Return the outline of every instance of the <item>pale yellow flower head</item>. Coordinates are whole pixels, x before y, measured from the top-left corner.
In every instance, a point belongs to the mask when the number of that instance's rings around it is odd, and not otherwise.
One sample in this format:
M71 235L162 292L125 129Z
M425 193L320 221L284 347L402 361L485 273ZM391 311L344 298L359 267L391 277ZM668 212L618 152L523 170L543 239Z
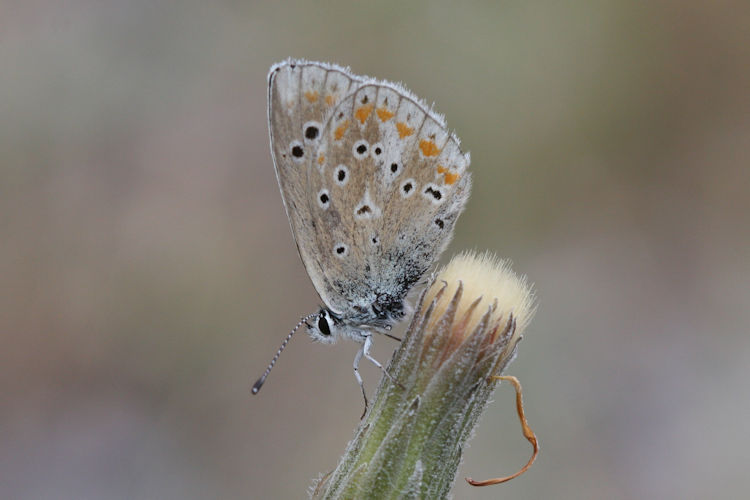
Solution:
M436 276L432 285L425 294L424 303L428 304L442 291L430 319L435 322L443 315L461 283L463 287L463 292L455 314L455 321L466 321L465 326L459 330L466 335L471 334L489 308L493 309L490 315L489 325L505 322L512 316L516 322L515 333L509 344L513 346L530 321L535 311L534 297L531 286L524 277L520 277L511 271L509 261L498 259L495 255L488 252L477 254L473 252L463 252L452 259ZM427 332L434 330L428 326Z

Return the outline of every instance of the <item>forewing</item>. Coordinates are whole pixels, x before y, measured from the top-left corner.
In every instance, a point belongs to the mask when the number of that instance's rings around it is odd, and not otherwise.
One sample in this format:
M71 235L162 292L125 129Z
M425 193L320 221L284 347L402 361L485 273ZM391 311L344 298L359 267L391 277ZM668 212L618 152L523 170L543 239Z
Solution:
M317 250L311 212L311 195L308 191L308 169L312 168L315 152L320 141L324 124L334 108L358 85L358 80L346 70L340 67L322 63L288 60L272 67L269 74L268 118L272 157L285 208L300 256L313 283L325 302L326 298L321 290L321 283L325 275L320 262L314 255Z

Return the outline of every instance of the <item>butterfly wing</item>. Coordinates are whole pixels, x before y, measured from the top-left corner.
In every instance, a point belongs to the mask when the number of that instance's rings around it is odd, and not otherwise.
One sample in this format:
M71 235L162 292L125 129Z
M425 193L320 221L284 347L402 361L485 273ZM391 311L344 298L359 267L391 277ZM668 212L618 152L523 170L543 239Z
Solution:
M359 318L365 322L375 313L399 309L406 294L431 266L451 239L454 225L468 198L470 190L469 155L461 152L457 137L447 131L444 120L405 89L386 82L365 81L334 108L323 130L316 159L308 170L308 193L312 198L308 206L314 236L316 267L320 272L317 286L328 306L343 317Z
M323 268L314 254L317 250L312 240L314 236L309 229L313 222L308 184L308 173L327 118L338 103L358 85L357 79L346 70L337 66L321 63L290 60L271 67L269 74L268 116L271 150L276 173L285 208L300 256L313 283L324 301L328 302L319 285L324 278Z

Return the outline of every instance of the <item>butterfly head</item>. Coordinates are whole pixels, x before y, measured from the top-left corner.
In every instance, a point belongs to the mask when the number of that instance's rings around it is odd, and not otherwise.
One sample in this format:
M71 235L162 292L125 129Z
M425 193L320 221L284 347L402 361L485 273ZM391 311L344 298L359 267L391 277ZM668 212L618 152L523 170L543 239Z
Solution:
M321 308L319 312L309 320L305 322L308 333L314 341L329 344L335 343L344 331L345 327L341 320L327 308Z

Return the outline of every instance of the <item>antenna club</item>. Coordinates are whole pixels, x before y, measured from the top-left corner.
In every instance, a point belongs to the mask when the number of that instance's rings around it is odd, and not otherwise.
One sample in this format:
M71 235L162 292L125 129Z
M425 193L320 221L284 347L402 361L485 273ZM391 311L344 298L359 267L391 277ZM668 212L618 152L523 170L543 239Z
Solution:
M265 381L266 376L263 376L256 381L251 390L251 392L253 395L258 393L260 390Z

